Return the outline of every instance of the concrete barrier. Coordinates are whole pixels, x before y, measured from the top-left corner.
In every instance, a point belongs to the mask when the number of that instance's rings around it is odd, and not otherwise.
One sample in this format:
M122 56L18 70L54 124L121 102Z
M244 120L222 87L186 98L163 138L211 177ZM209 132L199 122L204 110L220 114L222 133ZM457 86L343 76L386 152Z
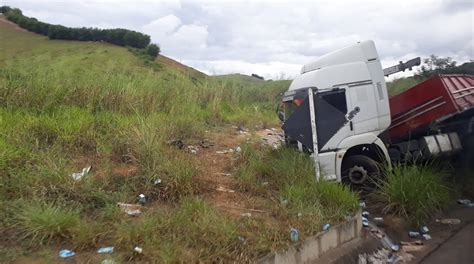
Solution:
M303 241L292 244L288 249L284 251L271 253L260 260L259 263L264 264L278 264L301 263L313 263L325 253L332 249L340 246L352 240L360 238L362 226L362 218L360 210L355 216L345 222L330 228L329 230L321 232Z

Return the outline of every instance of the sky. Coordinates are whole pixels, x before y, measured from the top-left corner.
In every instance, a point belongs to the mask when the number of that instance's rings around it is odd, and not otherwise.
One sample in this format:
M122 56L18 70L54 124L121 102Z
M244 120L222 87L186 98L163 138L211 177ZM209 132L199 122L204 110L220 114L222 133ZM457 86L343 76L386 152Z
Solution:
M431 54L445 57L449 56L459 62L474 60L474 0L398 0L394 1L364 0L351 1L327 0L301 1L234 1L120 0L0 0L0 4L22 9L24 14L49 23L75 27L126 28L142 32L151 36L152 42L159 44L162 54L211 75L235 73L250 74L254 73L269 79L291 79L298 75L302 66L331 51L368 39L375 41L384 68L418 56L427 57ZM396 74L391 78L407 76L414 72Z

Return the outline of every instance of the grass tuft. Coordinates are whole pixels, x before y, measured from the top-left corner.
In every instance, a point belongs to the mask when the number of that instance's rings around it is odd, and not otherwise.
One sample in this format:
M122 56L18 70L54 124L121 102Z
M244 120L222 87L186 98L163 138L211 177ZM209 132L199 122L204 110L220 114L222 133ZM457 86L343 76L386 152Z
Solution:
M406 218L414 225L420 225L435 213L445 208L450 203L450 189L445 181L446 173L433 166L427 165L398 165L387 171L386 178L377 183L378 189L375 193L375 197L386 205L383 211L394 213Z
M74 228L76 228L80 220L80 216L77 210L65 208L60 206L39 202L41 203L29 203L22 206L16 216L17 223L22 231L24 237L29 237L31 242L32 243L36 242L40 244L46 244L57 238L70 238Z

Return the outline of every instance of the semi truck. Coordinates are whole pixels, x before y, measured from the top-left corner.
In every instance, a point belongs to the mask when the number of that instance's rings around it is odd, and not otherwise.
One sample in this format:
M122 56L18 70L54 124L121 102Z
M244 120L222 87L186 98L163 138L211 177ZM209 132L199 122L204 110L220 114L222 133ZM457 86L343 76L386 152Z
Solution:
M341 181L356 185L363 185L382 175L382 164L389 166L394 162L404 162L429 159L445 155L455 155L463 149L463 144L474 136L474 76L464 75L437 75L393 97L389 97L385 80L386 76L420 65L420 57L383 70L374 42L369 40L329 53L302 67L301 72L292 82L284 94L278 111L285 137L286 144L311 154L315 162L316 177L331 180Z

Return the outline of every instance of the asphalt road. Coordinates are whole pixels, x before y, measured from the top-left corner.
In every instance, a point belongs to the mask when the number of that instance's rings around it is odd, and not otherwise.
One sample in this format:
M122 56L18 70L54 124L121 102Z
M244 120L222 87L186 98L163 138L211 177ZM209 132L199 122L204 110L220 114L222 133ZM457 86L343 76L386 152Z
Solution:
M424 259L421 263L426 264L474 264L474 221L460 229L460 230Z

